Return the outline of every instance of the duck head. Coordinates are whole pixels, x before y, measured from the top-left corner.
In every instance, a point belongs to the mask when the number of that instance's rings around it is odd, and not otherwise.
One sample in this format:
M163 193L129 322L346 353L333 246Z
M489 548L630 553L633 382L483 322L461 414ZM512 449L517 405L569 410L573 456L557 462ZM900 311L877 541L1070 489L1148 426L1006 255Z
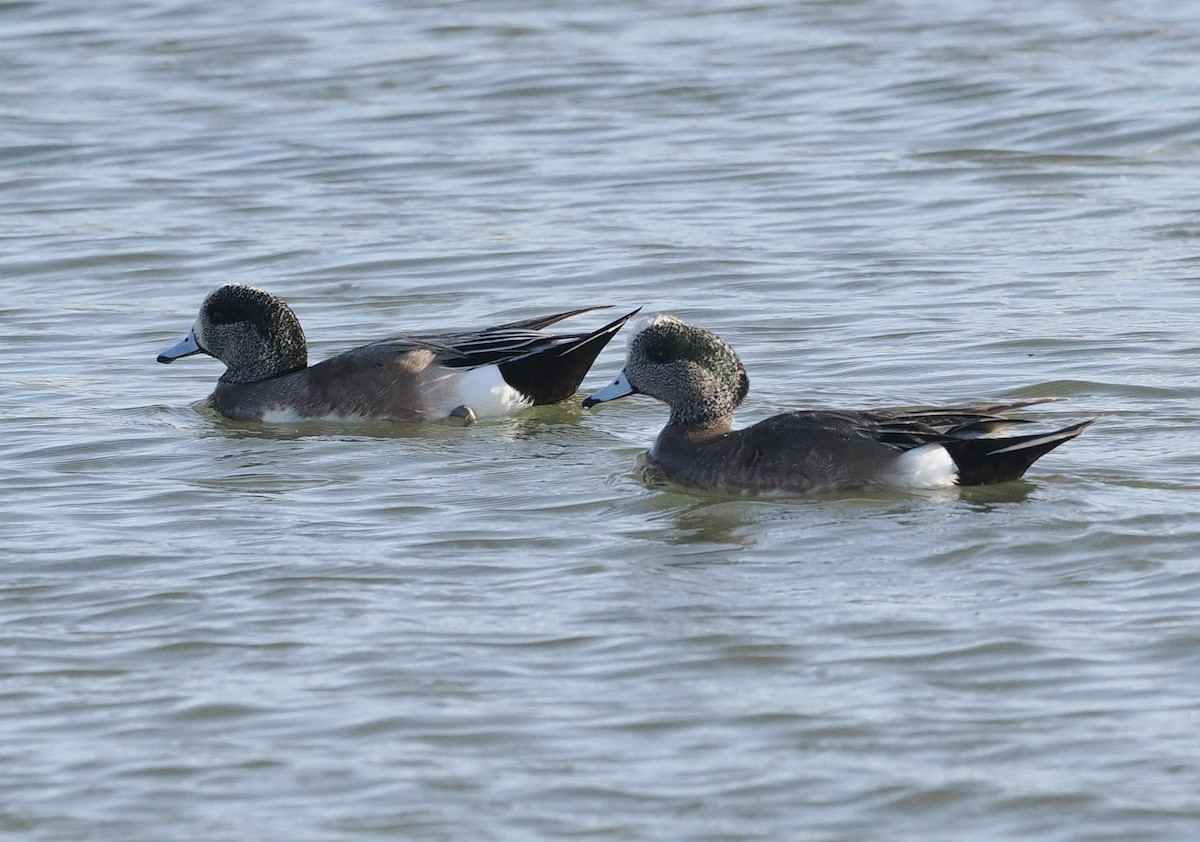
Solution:
M266 291L245 285L225 285L212 292L204 301L192 330L179 342L162 352L156 359L162 364L199 353L205 353L225 363L227 370L219 380L229 383L250 383L307 368L307 345L299 320L285 302Z
M641 321L630 340L625 367L612 383L589 396L583 403L584 408L635 394L645 394L667 403L671 412L669 425L709 427L728 423L748 392L749 382L745 369L737 355L729 345L714 334L665 313Z

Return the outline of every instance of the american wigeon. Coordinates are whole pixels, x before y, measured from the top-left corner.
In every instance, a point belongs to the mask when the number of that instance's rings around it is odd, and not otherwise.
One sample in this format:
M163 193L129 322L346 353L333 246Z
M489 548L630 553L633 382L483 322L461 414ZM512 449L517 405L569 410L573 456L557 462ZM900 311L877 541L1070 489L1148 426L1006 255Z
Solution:
M633 313L621 317L592 332L555 335L541 332L547 327L575 315L599 308L584 308L472 330L393 336L340 354L308 367L306 339L298 319L285 301L265 291L246 285L225 285L205 298L194 326L185 338L158 356L161 364L198 353L210 354L228 366L209 400L220 414L237 421L284 421L313 418L358 419L365 418L408 422L454 417L466 419L507 414L534 405L556 403L573 395L600 351Z
M750 381L734 349L714 334L665 314L648 319L630 339L626 364L614 382L583 400L584 408L642 392L668 404L671 417L646 455L646 466L653 475L688 486L737 492L848 490L872 486L923 487L990 484L1019 479L1036 459L1083 431L1093 421L1086 421L1049 433L1003 437L995 433L1027 421L1001 416L1007 411L1052 399L1019 400L1007 403L946 408L790 412L776 415L744 429L732 429L733 413L746 396Z

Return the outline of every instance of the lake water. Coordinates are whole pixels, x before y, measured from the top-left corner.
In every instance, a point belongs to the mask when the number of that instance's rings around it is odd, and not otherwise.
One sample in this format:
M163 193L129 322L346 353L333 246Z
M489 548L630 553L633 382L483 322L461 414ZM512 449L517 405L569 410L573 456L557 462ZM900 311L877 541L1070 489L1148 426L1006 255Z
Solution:
M1200 20L1194 2L665 0L586 2L63 2L0 5L0 347L3 588L0 592L0 837L25 840L1192 840L1200 838L1200 338ZM974 491L753 500L696 495L642 484L635 462L665 420L664 407L643 397L584 413L575 402L475 426L262 426L229 424L200 407L222 368L203 356L164 368L154 356L189 328L204 294L225 281L255 283L288 299L307 328L314 359L398 331L488 322L592 304L672 312L717 332L738 348L753 381L741 424L787 408L921 404L1053 395L1071 398L1030 411L1048 426L1099 416L1098 424L1033 467L1026 482ZM622 365L619 336L583 385L598 388Z

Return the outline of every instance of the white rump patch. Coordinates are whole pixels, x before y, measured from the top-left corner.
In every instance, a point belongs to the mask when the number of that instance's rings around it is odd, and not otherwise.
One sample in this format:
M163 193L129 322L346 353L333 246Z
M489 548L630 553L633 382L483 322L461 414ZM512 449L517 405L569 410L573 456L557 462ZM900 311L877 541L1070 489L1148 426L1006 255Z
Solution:
M899 486L915 488L931 488L951 486L957 482L958 470L947 450L939 444L928 444L903 452L896 461L894 480Z
M465 405L470 407L478 417L506 416L531 406L533 402L505 381L498 366L490 365L471 369L453 378L446 405L440 408L440 417L446 417L456 406Z

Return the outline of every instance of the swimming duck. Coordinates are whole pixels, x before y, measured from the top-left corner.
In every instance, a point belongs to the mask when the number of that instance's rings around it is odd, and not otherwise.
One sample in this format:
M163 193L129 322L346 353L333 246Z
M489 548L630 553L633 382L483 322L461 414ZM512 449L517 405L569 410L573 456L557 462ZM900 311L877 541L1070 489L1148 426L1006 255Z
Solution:
M804 411L781 413L744 429L732 429L733 414L748 392L749 378L735 351L715 334L663 313L645 321L630 339L626 364L614 381L582 401L585 408L641 392L669 405L670 418L645 457L651 474L687 486L733 492L819 492L882 486L918 488L999 483L1019 479L1038 457L1080 434L1092 421L1081 422L1052 432L1004 437L995 433L1028 422L1003 413L1054 398L946 408Z
M289 421L314 418L373 419L407 422L453 417L469 422L478 417L505 415L530 406L560 402L573 395L599 353L633 313L627 314L590 333L548 334L543 329L576 315L600 308L589 307L505 323L481 329L394 336L352 349L309 367L305 335L294 312L281 298L253 286L231 284L218 288L205 298L191 332L156 358L160 364L204 352L227 365L209 401L222 416L239 421Z

